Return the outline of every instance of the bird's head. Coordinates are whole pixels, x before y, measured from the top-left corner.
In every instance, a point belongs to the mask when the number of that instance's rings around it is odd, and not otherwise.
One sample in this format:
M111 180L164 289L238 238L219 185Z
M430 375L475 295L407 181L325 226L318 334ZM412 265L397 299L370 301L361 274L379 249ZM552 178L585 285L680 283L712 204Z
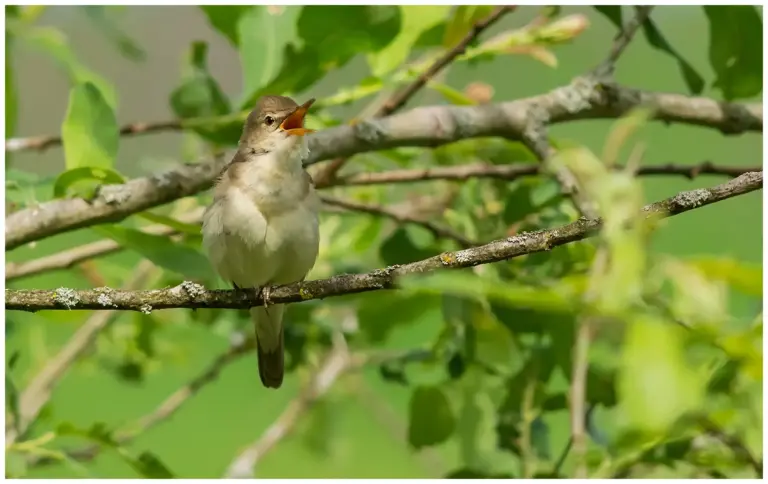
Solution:
M304 127L305 116L316 99L311 99L300 106L289 97L269 95L260 98L255 107L249 115L244 127L239 146L258 151L275 152L293 151L299 146L306 146L305 135L314 131Z

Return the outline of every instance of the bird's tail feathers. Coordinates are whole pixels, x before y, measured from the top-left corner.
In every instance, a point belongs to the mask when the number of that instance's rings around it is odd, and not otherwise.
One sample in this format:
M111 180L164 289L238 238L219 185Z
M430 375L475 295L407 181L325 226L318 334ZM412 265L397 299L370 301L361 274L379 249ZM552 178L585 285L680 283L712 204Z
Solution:
M255 326L257 343L258 365L260 378L264 387L277 389L282 385L284 374L284 331L282 321L285 305L272 305L267 308L257 307L249 309Z

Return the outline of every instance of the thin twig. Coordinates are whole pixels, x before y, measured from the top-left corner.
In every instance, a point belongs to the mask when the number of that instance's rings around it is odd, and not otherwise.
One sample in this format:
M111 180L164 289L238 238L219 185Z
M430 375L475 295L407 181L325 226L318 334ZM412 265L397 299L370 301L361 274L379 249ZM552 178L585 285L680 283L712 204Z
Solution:
M344 200L324 196L320 198L326 204L342 208L346 210L366 213L391 219L401 224L405 223L418 225L428 230L437 238L444 238L456 241L463 248L468 248L477 245L477 244L461 234L447 227L441 226L430 221L419 219L403 213L380 206Z
M365 358L352 359L345 342L336 342L325 361L296 398L286 408L270 427L265 431L259 439L244 450L232 461L223 477L229 479L238 478L253 479L254 468L260 459L292 431L300 419L311 407L316 401L327 393L340 376L354 367L358 367L365 362ZM343 340L343 336L335 339Z
M652 10L653 6L637 6L635 15L622 29L614 41L610 52L605 60L597 67L592 71L598 76L607 76L612 75L616 63L643 24L648 18Z
M350 175L337 179L334 185L343 186L372 185L398 183L410 183L440 180L466 180L472 178L488 178L512 181L523 177L541 174L543 169L541 165L529 163L518 163L506 165L494 165L478 163L464 165L413 169L391 170L382 172L360 173ZM747 172L762 170L762 166L742 167L734 167L723 165L716 165L708 161L695 165L667 164L641 167L636 174L645 176L660 175L677 175L692 179L701 175L719 175L735 177Z
M54 358L49 361L46 365L32 380L19 397L20 421L13 423L9 420L6 424L6 446L13 444L27 429L36 418L42 408L50 399L53 389L64 374L80 355L91 346L100 332L108 326L112 319L120 314L117 309L94 313L75 333ZM148 261L142 261L130 280L126 283L123 290L128 291L134 290L144 285L149 278L155 265Z
M394 288L399 277L445 269L465 268L505 260L527 254L550 250L555 247L593 236L601 226L601 220L581 218L575 222L553 229L528 232L482 245L454 252L447 252L416 262L389 267L362 274L337 275L329 279L309 281L272 287L269 293L269 303L289 303L362 292ZM6 310L36 311L45 309L72 310L96 309L100 310L113 309L148 311L154 309L181 308L246 308L264 305L263 292L254 290L208 290L199 285L187 281L173 288L141 291L123 291L105 288L86 290L62 288L55 290L6 290ZM750 172L717 186L682 192L670 198L645 206L642 211L645 217L663 218L692 210L762 188L763 172Z
M468 46L485 30L506 14L515 10L516 6L499 6L488 17L474 24L467 34L452 48L448 50L410 84L395 93L374 113L373 118L382 117L391 115L401 108L423 87L442 70L458 57L463 54ZM327 167L319 172L315 177L319 187L332 184L338 172L349 158L339 157L328 163Z
M580 79L573 83L542 95L511 102L473 106L440 106L424 107L383 118L367 119L353 126L341 126L324 130L309 137L310 156L305 164L310 165L325 159L403 146L436 146L467 138L500 136L520 140L531 126L532 120L544 120L550 124L582 119L618 118L640 105L654 106L654 119L710 127L732 134L750 131L762 132L762 105L758 103L747 104L727 103L710 99L676 94L643 92L608 83ZM124 184L103 186L93 199L76 198L55 200L11 213L6 218L6 251L30 242L91 225L117 222L135 213L198 193L209 188L227 160L224 156L213 160L181 166L163 173L131 180ZM573 99L581 100L575 105Z

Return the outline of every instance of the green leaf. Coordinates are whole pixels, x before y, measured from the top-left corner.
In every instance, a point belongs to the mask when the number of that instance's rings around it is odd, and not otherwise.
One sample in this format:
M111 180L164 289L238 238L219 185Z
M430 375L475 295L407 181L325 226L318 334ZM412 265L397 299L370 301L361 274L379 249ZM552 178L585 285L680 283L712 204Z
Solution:
M147 211L137 214L141 217L152 222L173 228L180 232L195 235L201 235L201 229L200 225L192 223L186 223L171 217Z
M53 57L67 73L73 85L90 83L96 86L107 103L112 109L117 109L117 94L114 87L109 81L84 66L77 58L71 48L65 35L60 31L52 27L17 28L11 27L10 31L16 33L18 38L23 38L25 44L42 51Z
M428 81L427 87L436 91L441 94L444 99L454 105L473 105L477 104L476 102L461 92L445 84L434 81Z
M119 130L113 109L96 86L89 82L74 86L70 91L69 104L61 130L65 155L65 162L67 169L86 167L111 168L117 155L119 140Z
M199 252L186 245L174 242L169 237L149 234L116 225L110 226L97 226L90 228L101 235L113 239L121 245L138 253L157 265L191 279L198 280L206 280L212 277L209 260Z
M253 6L248 10L244 11L237 22L237 31L240 47L239 51L243 75L243 99L247 100L273 79L280 72L284 60L282 54L285 45L295 36L294 27L297 8L290 8L280 13L271 13L268 6Z
M239 37L237 31L237 26L240 19L244 13L254 8L248 5L229 5L225 6L213 5L203 5L199 7L206 16L210 25L230 41L233 46L239 47Z
M176 115L182 118L207 117L223 115L230 112L229 102L216 81L208 72L207 58L208 46L206 42L192 42L189 55L189 72L184 78L181 86L175 89L171 95L170 104Z
M453 47L457 44L467 35L474 24L490 15L496 6L490 5L461 5L456 7L446 27L443 39L443 46L447 48Z
M702 404L703 392L703 383L697 374L688 365L685 359L683 341L678 327L669 322L656 319L649 316L639 316L632 321L627 331L619 377L619 396L622 413L629 429L640 431L649 436L662 434L684 414L697 408Z
M753 97L761 93L763 82L762 19L755 6L747 5L738 5L716 6L703 6L709 22L710 36L709 56L710 62L717 76L714 86L721 90L725 99L730 100Z
M265 94L281 94L302 92L319 80L327 73L342 67L357 54L365 54L381 50L393 40L400 30L401 22L400 9L395 6L306 6L301 9L297 23L298 36L304 43L300 47L290 43L285 46L283 63L279 72L268 84L257 91L241 105L244 108L253 106L258 98ZM343 30L337 27L343 25Z
M655 24L648 18L643 25L643 31L646 39L652 47L665 53L674 58L677 62L687 86L690 92L694 94L700 94L703 90L705 83L702 77L669 43Z
M82 7L88 17L114 45L125 58L134 61L143 61L146 57L146 53L138 43L132 38L121 30L115 21L109 17L107 9L114 7L99 5L87 5Z
M435 299L417 295L409 295L398 292L383 292L375 298L366 298L360 302L357 312L357 316L361 332L366 335L372 343L380 343L386 340L390 333L395 327L413 324L429 309ZM390 308L398 308L397 316L393 317Z
M600 6L593 6L594 9L603 15L619 30L623 30L622 6L618 5L611 6L609 5L604 5Z
M103 184L122 184L126 181L123 176L117 172L108 168L98 168L90 166L83 166L68 170L60 174L55 180L53 189L55 198L62 198L67 196L70 188L79 182L85 180L95 180Z
M139 456L132 464L135 470L141 474L144 478L159 479L173 479L175 476L155 455L149 452L142 452Z
M390 44L377 52L367 55L368 63L374 76L381 77L391 72L406 62L418 38L425 32L442 23L447 16L450 6L446 5L428 5L424 6L410 5L400 5L402 21L402 26L399 33Z
M456 424L456 419L447 397L439 387L431 386L420 386L415 388L411 396L409 407L408 441L417 450L422 448L436 445L445 441L453 434Z

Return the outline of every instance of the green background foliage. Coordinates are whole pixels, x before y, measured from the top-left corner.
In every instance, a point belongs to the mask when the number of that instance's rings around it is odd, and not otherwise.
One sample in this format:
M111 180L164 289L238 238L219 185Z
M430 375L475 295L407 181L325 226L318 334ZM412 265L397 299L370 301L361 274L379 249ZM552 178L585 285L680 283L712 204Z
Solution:
M592 474L611 477L628 469L637 477L754 476L751 468L728 448L702 439L701 418L716 422L762 460L762 338L761 193L753 193L680 215L659 224L650 236L632 214L645 203L722 181L708 176L633 178L605 171L598 159L616 123L610 119L554 125L549 133L562 147L561 162L590 174L589 190L608 222L637 224L630 230L605 230L599 241L615 260L604 272L587 273L598 245L592 240L469 271L404 281L403 291L370 293L291 305L288 314L288 374L279 392L260 386L253 353L238 359L167 420L122 446L113 432L155 409L167 396L202 371L237 338L252 331L244 311L174 310L120 315L63 378L23 442L56 435L44 449L78 448L94 441L104 449L94 461L27 467L29 446L7 452L9 477L219 477L240 450L257 439L296 395L328 349L331 329L351 319L356 329L347 336L352 349L417 351L427 355L364 368L343 377L256 466L257 477L400 477L573 475L573 453L557 464L569 440L568 392L577 314L584 289L592 281L602 289L590 309L604 319L589 355L587 401L591 407L586 461ZM195 161L236 143L247 109L265 92L319 99L307 123L318 130L369 115L369 102L410 81L489 12L492 7L7 7L6 137L61 133L64 147L6 154L6 199L12 210L57 197L91 196L96 185L161 171L180 161ZM478 81L492 87L494 103L540 94L568 83L604 60L619 23L634 16L630 7L561 8L522 7L497 23L481 39L516 31L502 43L475 44L405 106L475 103L464 88ZM617 64L616 80L622 85L656 91L693 93L721 100L752 101L762 99L762 12L758 7L722 7L658 7ZM145 257L160 267L150 281L157 288L190 279L218 285L201 252L199 232L175 218L188 207L211 200L208 193L108 225L79 230L29 244L5 255L8 262L28 260L108 237L128 249L64 271L50 272L7 284L12 288L121 286ZM546 176L511 181L471 179L467 182L336 188L334 196L391 206L419 196L452 193L444 221L474 241L502 238L513 224L521 230L555 227L575 219L575 212ZM354 212L323 214L321 254L311 279L417 260L457 247L420 228ZM709 128L643 122L641 115L626 121L635 125L631 140L644 142L643 164L761 165L761 134L729 137ZM6 409L11 416L18 411L15 397L91 314L77 310L33 313L6 312ZM532 155L517 142L478 138L435 149L398 149L352 157L344 170L357 172L487 161L495 164L532 163ZM544 12L554 18L584 14L590 25L576 36L553 28L521 33L519 29ZM182 118L185 130L119 138L119 125ZM138 231L149 221L174 225L185 234L180 241ZM630 143L618 152L621 163L630 156ZM673 320L688 322L695 330L682 330Z

